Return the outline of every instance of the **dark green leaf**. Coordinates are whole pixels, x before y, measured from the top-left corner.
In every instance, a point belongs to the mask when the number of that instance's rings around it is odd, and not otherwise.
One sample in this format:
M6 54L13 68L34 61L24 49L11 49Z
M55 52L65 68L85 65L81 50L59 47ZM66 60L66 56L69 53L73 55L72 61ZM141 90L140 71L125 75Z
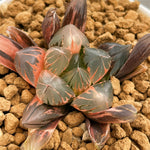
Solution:
M72 55L71 55L70 51L61 47L52 47L46 52L45 61L45 69L48 70L57 75L59 75L68 67L69 63L70 60Z
M115 43L105 43L101 45L98 47L106 51L107 51L112 58L112 62L111 67L110 76L115 75L125 62L129 56L129 50L131 49L131 45L123 45Z
M49 44L49 47L53 46L57 46L66 48L71 51L72 54L75 54L80 52L81 46L88 46L89 44L88 40L84 34L75 26L71 24L67 25L62 28L54 35Z
M111 62L111 58L108 53L100 49L90 48L86 47L85 50L85 54L84 61L86 65L87 63L87 69L90 74L90 77L91 81L93 84L101 80L108 71L110 67Z
M56 106L64 105L69 102L70 102L71 98L74 97L74 94L72 90L67 84L64 80L50 72L50 71L45 70L43 71L42 71L39 77L38 83L37 84L36 93L39 98L40 99L45 103L49 105Z
M112 86L110 81L105 81L107 82L100 83L93 86L92 86L76 98L73 101L71 105L78 110L84 112L85 114L94 113L104 110L112 106L113 95L113 91Z

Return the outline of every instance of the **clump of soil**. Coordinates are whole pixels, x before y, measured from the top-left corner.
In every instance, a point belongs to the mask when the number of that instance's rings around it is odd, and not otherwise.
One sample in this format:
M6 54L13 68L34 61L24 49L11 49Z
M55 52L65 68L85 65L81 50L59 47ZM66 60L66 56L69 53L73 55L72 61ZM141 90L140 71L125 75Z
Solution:
M114 42L122 44L132 44L133 47L143 35L150 33L150 19L137 11L139 7L139 2L137 1L133 2L117 0L87 0L88 7L86 29L85 33L90 42L91 46L95 47L105 42ZM111 134L109 139L104 146L103 150L150 150L150 73L150 56L148 59L144 62L148 67L147 71L135 77L130 80L126 80L121 83L117 78L113 77L111 79L114 91L113 107L124 104L133 104L136 108L138 112L137 117L132 123L118 124L111 124ZM22 113L26 106L31 100L35 94L35 89L32 87L19 76L15 73L0 65L0 150L19 150L21 145L26 139L28 132L21 124ZM0 16L0 33L6 35L7 35L6 30L8 26L15 26L23 30L41 47L46 48L46 45L42 37L41 24L47 11L52 7L56 6L60 21L62 21L65 10L66 3L65 0L14 0L8 7L6 14ZM72 111L63 120L59 122L58 126L49 142L43 148L43 150L57 149L62 150L96 150L96 148L90 140L90 138L85 126L85 119L83 115L76 111Z

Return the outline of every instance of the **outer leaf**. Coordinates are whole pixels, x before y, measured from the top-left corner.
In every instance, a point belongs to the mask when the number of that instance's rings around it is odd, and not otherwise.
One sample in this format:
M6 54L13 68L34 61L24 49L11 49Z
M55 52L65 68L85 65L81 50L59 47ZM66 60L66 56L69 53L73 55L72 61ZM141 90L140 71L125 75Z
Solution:
M23 48L17 43L11 39L2 35L0 35L0 64L1 64L10 69L14 71L16 71L14 64L14 60L16 53L17 52L21 49Z
M89 132L89 134L91 138L91 139L95 144L99 150L100 149L104 146L104 145L108 139L109 138L110 128L110 124L106 123L107 124L98 123L94 121L90 120L87 119L86 121L86 125Z
M108 71L110 67L111 62L111 58L108 54L108 53L100 49L90 48L86 47L85 50L85 54L84 61L88 68L87 67L89 74L90 72L90 77L91 81L93 84L101 80Z
M50 8L50 9L47 13L42 24L42 26L43 36L45 40L47 43L48 45L53 35L59 30L60 26L59 19L56 13L56 9L52 8Z
M129 56L129 50L131 49L131 45L123 45L115 43L103 43L105 44L101 44L99 47L99 48L104 50L107 51L112 58L112 62L111 67L112 68L110 72L110 76L115 75L125 62Z
M66 48L70 50L72 54L75 54L80 52L81 46L88 46L89 44L88 39L86 37L78 28L71 24L67 25L62 28L54 35L49 44L49 47L53 46L57 46Z
M26 33L22 31L15 27L9 26L7 30L7 32L11 38L12 39L18 43L24 48L26 48L32 46L37 46L37 44L26 34L24 34Z
M71 55L70 51L61 47L52 47L46 52L45 61L44 59L45 65L45 69L48 70L57 75L59 75L66 69L69 64L69 62L71 58L72 55Z
M23 114L23 122L24 122L24 120L27 120L30 117L30 114L32 113L36 107L38 107L39 105L42 105L44 103L36 95L28 105L27 106L25 109ZM23 124L24 124L24 123Z
M86 19L87 11L87 7L86 0L72 0L70 3L70 4L67 9L64 17L62 26L64 26L68 24L73 24L77 27L83 32L84 32L85 28Z
M124 105L112 108L106 110L91 114L87 114L87 117L91 119L97 121L95 122L104 123L123 123L130 122L134 120L136 116L136 108L135 110L134 106L127 104L125 105Z
M37 96L45 103L49 105L56 106L64 105L69 102L70 102L71 98L74 97L74 94L72 90L66 83L66 82L59 77L50 72L46 70L45 70L40 74L36 90Z
M51 138L56 127L60 119L56 119L55 121L51 122L47 125L41 128L37 129L32 129L31 133L32 131L32 133L29 134L26 140L21 147L21 150L41 150L42 146L47 143L50 138Z
M89 75L87 71L79 67L75 68L65 74L64 74L62 78L66 81L73 90L75 94L79 94L80 93L89 87L90 83L90 80Z
M117 76L116 74L117 78L121 78L126 75L130 73L147 58L150 54L150 34L148 34L146 35L141 38L133 49L129 57L125 63L121 68L117 74Z
M42 70L44 65L44 61L45 51L42 49L38 47L28 47L30 48L26 48L16 53L15 62L15 66L18 73L29 83L34 86L36 86L39 75Z
M100 83L90 87L89 89L84 92L76 98L74 100L71 105L78 110L84 112L86 114L91 114L99 112L108 108L112 106L113 94L112 86L110 81L105 81L107 82Z
M31 102L26 110L24 111L22 121L23 126L27 128L40 128L48 124L56 119L57 119L64 116L68 111L67 107L54 107L43 104L40 104L36 102ZM36 96L35 99L38 99Z
M148 68L148 67L141 64L134 70L134 71L123 77L118 80L122 81L125 80L130 79L135 76L146 71Z

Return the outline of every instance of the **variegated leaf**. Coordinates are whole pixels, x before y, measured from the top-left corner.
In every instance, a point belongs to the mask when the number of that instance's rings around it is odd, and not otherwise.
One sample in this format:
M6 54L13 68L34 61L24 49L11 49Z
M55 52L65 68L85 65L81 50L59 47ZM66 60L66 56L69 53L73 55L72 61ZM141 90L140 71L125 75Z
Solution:
M136 112L137 112L134 106L129 104L125 104L127 105L123 105L116 107L105 110L95 113L87 114L87 117L91 119L97 121L95 122L104 123L124 123L133 121L136 117Z
M88 46L89 44L88 40L84 34L75 26L71 24L67 25L62 28L54 35L49 44L49 47L54 46L64 47L65 48L71 51L72 54L76 54L80 52L81 46Z
M141 38L135 46L132 51L130 55L125 63L121 68L117 74L116 76L117 78L121 78L125 76L133 71L147 58L150 54L150 34L147 34Z
M110 81L106 81L106 82L96 84L93 86L92 86L80 95L74 99L71 105L76 109L83 112L85 114L92 114L98 112L99 112L108 108L112 106L113 95L113 91L112 86Z
M82 49L81 49L79 54L76 54L72 55L72 57L69 63L69 65L61 77L63 78L74 91L75 94L77 95L81 93L81 92L85 90L89 87L91 83L90 81L89 74L86 69L86 67L83 61L83 53Z
M72 55L71 55L70 51L64 48L60 47L50 47L48 51L46 53L44 63L45 61L45 69L50 71L56 75L59 75L68 67L69 63L70 60Z
M43 36L45 40L47 43L48 45L53 35L59 30L60 26L59 19L56 13L56 9L52 8L50 8L50 9L47 13L43 21L42 26Z
M90 84L90 80L88 72L84 69L80 68L82 67L76 67L78 68L74 68L70 71L64 74L62 77L69 85L73 90L76 95L77 93L77 95L89 87Z
M105 44L101 44L99 47L99 48L104 50L107 51L112 58L112 62L111 67L110 76L115 75L119 70L125 62L129 56L129 50L130 50L132 46L130 45L123 45L115 43L103 43Z
M64 26L68 24L73 24L77 27L83 32L84 32L85 28L86 19L87 13L87 7L86 0L72 0L69 5L67 9L66 8L66 12L63 20L62 26Z
M110 124L106 123L107 124L99 123L98 123L94 121L86 119L86 125L90 136L92 141L95 145L97 148L97 149L101 149L104 145L108 139L109 138L110 128Z
M37 46L37 44L26 34L24 33L26 32L24 32L19 29L15 27L9 26L7 30L7 32L11 38L12 39L18 43L24 48L26 48L32 46Z
M57 119L64 116L68 111L67 106L55 107L44 104L41 104L41 103L37 97L35 97L32 102L28 105L23 114L22 121L23 126L27 128L40 128L48 124L56 119Z
M49 105L56 106L64 105L69 102L72 100L70 99L74 97L74 94L72 90L67 84L64 80L50 72L50 71L45 70L40 74L39 79L37 85L36 92L38 97L45 103Z
M23 123L25 119L26 121L30 116L30 115L34 110L35 108L43 104L43 103L36 95L29 104L28 104L23 113L23 116L22 121L23 119L22 124L25 124Z
M21 49L22 49L21 45L18 44L18 43L7 37L2 35L0 35L0 64L1 64L10 69L14 71L16 71L14 64L14 61L16 53L17 52Z
M61 118L57 119L56 120L51 122L45 126L41 128L37 129L33 129L30 131L28 136L25 142L22 144L21 149L22 150L41 150L41 149L48 141L52 136L54 131L57 126L57 125Z
M108 53L100 49L91 48L87 47L85 47L85 54L84 61L86 65L87 63L87 69L90 74L90 78L92 83L94 84L102 79L106 73L107 73L110 68L111 62L111 58Z
M26 48L16 53L15 62L15 66L18 73L29 83L34 86L36 86L38 78L44 66L44 61L45 51L42 49L38 47L28 47L30 48Z

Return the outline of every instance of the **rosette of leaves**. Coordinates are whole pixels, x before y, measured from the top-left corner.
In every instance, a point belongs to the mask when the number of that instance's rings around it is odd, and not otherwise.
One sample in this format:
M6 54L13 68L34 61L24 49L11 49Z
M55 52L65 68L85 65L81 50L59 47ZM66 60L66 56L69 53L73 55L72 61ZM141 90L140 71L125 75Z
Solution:
M150 36L149 34L140 39L136 46L133 49L131 53L129 53L131 46L126 46L115 43L105 43L99 46L99 48L90 48L88 40L84 34L86 18L86 0L72 0L66 11L61 29L55 9L50 9L47 14L42 24L43 36L49 47L50 48L46 51L37 46L35 42L22 31L14 27L8 27L9 38L0 34L0 63L13 71L17 72L21 76L30 84L36 88L36 95L26 108L23 115L22 124L30 131L28 136L21 148L25 150L40 150L45 143L50 139L59 121L73 109L82 112L86 117L86 124L92 141L100 148L105 144L109 136L110 126L111 123L121 123L130 122L134 120L136 116L136 109L131 105L124 105L112 108L111 109L113 98L113 91L109 76L115 75L119 78L131 77L142 70L137 68L141 63L150 54Z

